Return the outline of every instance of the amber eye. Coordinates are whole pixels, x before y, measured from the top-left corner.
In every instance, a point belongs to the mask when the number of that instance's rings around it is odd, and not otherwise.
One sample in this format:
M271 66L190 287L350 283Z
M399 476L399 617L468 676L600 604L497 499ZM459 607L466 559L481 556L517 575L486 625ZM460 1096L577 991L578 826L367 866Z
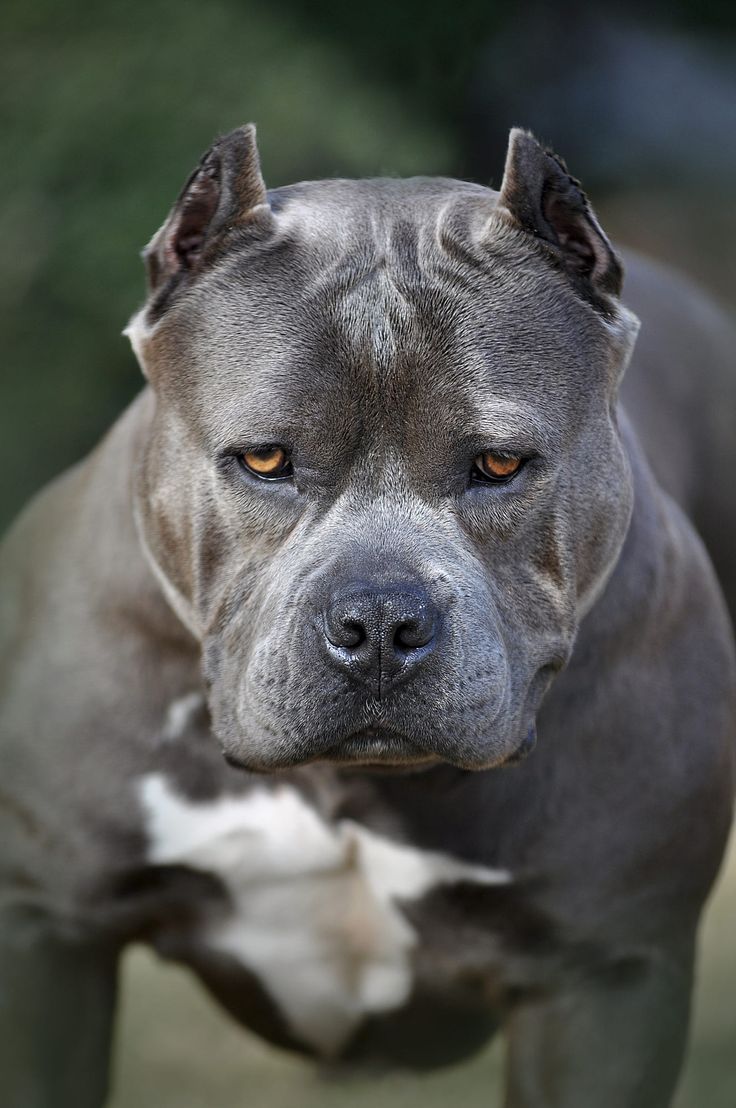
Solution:
M240 455L240 461L244 467L259 478L268 479L283 479L291 476L293 472L292 465L287 452L282 446L270 444L257 447Z
M509 481L522 467L525 459L517 456L513 456L487 451L477 456L474 461L472 475L475 479L497 482Z

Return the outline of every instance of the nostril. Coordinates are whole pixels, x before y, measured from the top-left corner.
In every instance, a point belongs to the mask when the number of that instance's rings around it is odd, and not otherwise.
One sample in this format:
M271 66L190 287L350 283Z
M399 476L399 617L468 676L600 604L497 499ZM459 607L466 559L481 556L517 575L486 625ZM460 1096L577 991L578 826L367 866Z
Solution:
M367 637L365 627L358 621L346 619L341 624L341 630L338 644L346 648L353 649L363 644Z
M396 648L403 650L412 650L421 648L429 644L434 636L434 621L428 617L423 619L412 619L401 622L396 628L393 641Z
M362 645L366 641L367 633L364 624L357 619L346 616L336 616L332 614L326 614L324 621L324 632L327 639L333 646L349 650L354 650Z

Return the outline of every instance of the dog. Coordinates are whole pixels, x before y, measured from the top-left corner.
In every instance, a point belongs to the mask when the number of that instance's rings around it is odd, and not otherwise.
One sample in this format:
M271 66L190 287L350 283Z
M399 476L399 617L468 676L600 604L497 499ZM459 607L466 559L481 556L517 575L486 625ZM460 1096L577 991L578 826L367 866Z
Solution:
M637 261L631 268L632 301L646 321L630 384L630 419L617 399L639 324L621 299L622 266L581 188L560 159L523 130L512 130L500 191L447 179L320 181L266 191L251 125L218 140L200 162L146 253L149 296L126 330L149 384L90 457L39 494L6 539L2 565L3 755L0 962L1 1102L9 1108L100 1108L106 1096L119 951L133 938L190 967L231 1015L273 1042L327 1061L426 1068L463 1059L503 1027L507 1042L506 1108L664 1108L671 1100L685 1046L698 919L719 867L732 818L736 669L730 620L712 566L684 508L701 524L730 589L736 556L713 471L731 444L733 330L726 318L685 286Z

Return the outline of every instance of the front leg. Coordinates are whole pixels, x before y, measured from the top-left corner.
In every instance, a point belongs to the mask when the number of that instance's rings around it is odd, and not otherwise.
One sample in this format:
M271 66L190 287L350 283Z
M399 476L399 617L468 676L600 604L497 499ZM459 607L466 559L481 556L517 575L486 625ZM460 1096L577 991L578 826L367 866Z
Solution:
M113 945L64 938L48 919L13 912L0 916L0 1103L6 1108L102 1108L107 1095L109 1057L117 974L117 950Z
M693 946L689 943L685 949L661 950L642 960L560 987L553 992L521 1001L514 1007L507 1024L508 1053L505 1108L667 1108L671 1103L686 1046L693 968Z

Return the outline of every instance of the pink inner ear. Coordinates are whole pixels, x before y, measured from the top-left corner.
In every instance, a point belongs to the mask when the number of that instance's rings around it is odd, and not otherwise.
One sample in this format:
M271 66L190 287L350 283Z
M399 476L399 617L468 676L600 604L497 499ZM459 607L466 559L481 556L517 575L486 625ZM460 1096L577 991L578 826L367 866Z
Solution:
M219 184L214 166L198 173L183 201L181 210L170 233L166 246L167 261L172 270L189 269L193 268L200 257L209 226L216 211L220 195Z

